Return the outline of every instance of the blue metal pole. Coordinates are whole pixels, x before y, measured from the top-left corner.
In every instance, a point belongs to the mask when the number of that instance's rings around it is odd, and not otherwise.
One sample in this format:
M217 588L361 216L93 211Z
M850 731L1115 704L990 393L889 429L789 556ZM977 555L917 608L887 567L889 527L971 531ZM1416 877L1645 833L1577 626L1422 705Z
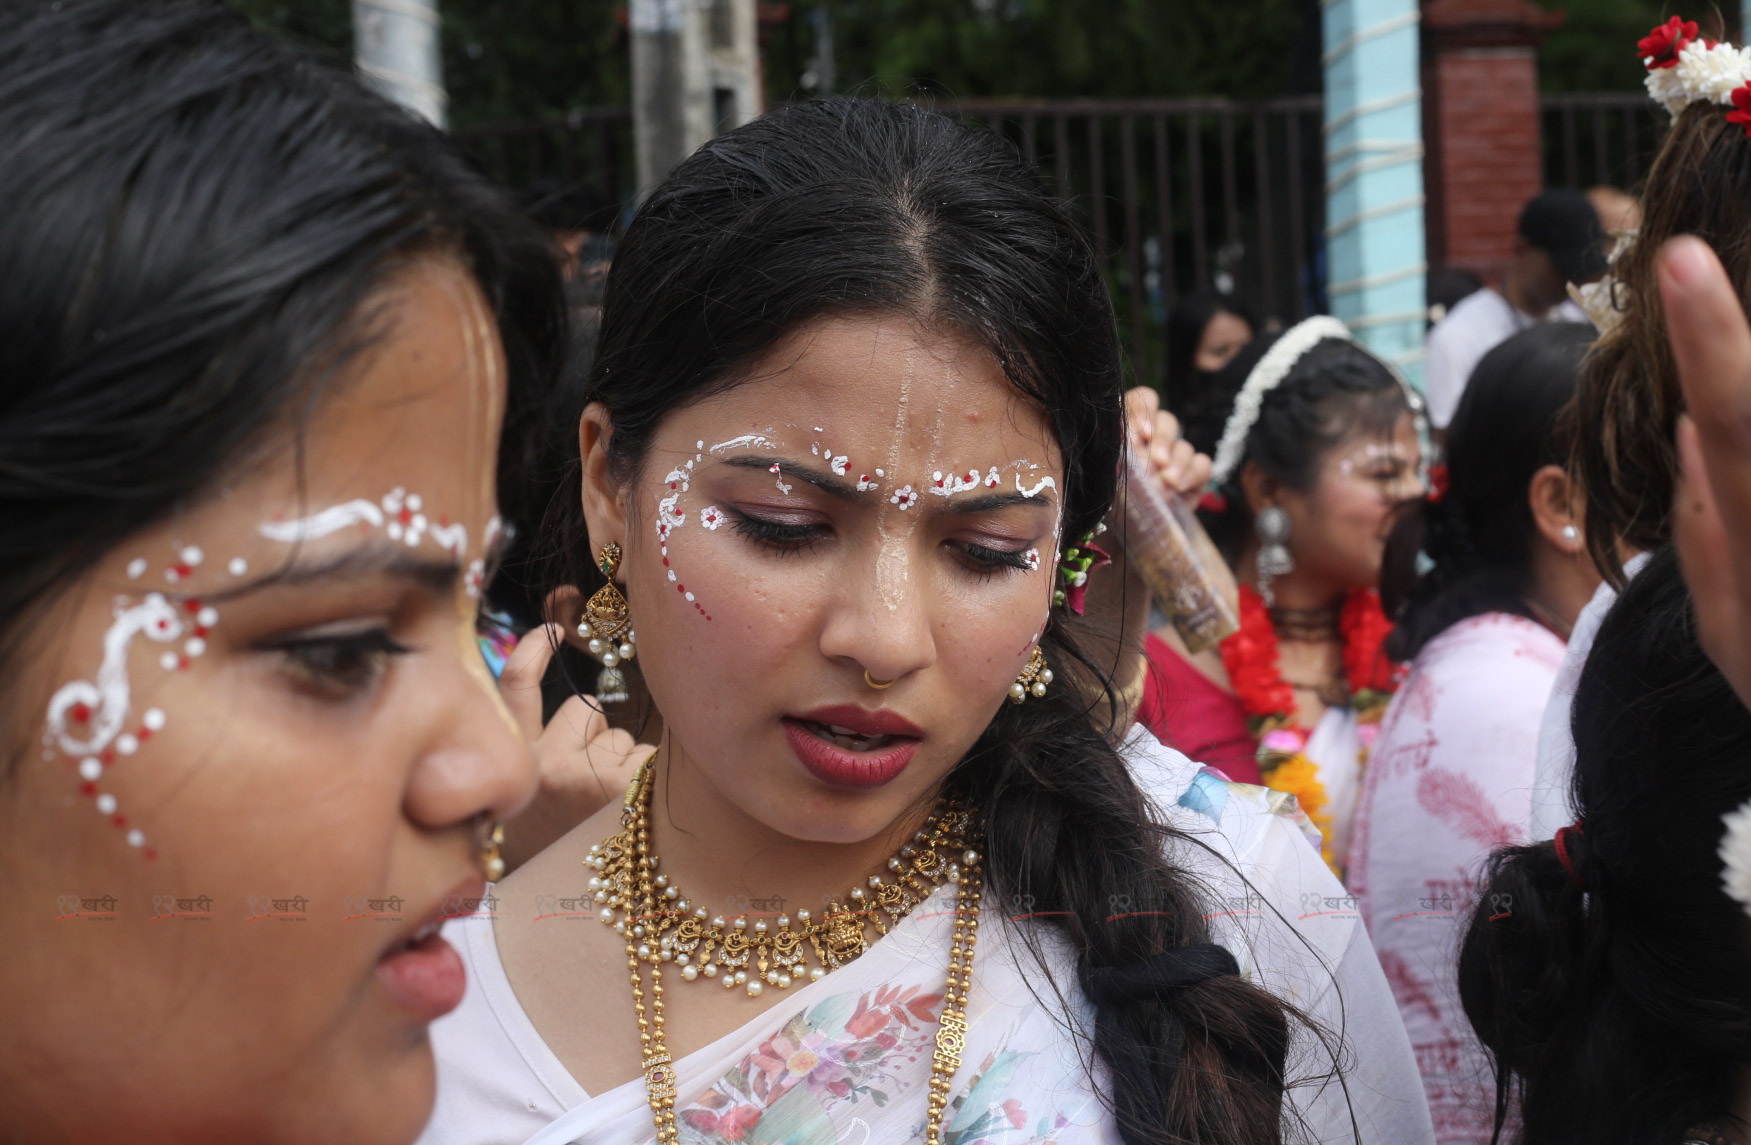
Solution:
M1331 308L1371 349L1397 364L1420 386L1426 310L1423 162L1418 0L1322 0L1328 265Z

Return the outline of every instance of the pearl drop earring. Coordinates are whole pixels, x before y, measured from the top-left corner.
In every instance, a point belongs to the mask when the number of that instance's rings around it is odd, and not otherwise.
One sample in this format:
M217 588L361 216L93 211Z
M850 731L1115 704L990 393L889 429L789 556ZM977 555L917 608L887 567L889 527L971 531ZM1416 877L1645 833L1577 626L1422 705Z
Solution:
M1562 528L1561 535L1565 541L1573 542L1579 540L1579 531L1575 525L1569 524Z

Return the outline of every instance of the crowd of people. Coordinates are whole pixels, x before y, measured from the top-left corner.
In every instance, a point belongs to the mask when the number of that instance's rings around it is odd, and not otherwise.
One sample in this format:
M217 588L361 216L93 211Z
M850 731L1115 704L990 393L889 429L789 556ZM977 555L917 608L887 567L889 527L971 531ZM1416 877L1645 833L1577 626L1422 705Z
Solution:
M0 968L0 1141L599 1145L928 1141L929 1145L1751 1142L1751 774L1740 763L1751 697L1751 55L1674 18L1636 47L1672 125L1635 201L1548 191L1528 204L1504 280L1442 303L1423 390L1327 316L1281 328L1224 294L1194 294L1175 310L1161 391L1127 389L1103 265L1065 208L1002 137L910 104L839 97L789 106L715 138L675 168L630 217L559 185L512 200L438 132L300 51L205 3L48 0L0 7L0 631L5 962ZM1161 616L1127 554L1127 458L1190 504L1238 587L1238 631L1203 649Z

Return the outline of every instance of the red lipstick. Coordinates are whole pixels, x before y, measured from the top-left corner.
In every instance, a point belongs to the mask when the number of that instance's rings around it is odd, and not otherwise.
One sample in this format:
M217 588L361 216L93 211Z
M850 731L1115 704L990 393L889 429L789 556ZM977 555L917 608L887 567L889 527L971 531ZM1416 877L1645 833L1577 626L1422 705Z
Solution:
M853 705L836 705L784 718L782 722L791 748L805 769L824 783L843 788L870 789L884 785L898 776L909 764L924 734L921 728L895 713L887 710L869 711Z

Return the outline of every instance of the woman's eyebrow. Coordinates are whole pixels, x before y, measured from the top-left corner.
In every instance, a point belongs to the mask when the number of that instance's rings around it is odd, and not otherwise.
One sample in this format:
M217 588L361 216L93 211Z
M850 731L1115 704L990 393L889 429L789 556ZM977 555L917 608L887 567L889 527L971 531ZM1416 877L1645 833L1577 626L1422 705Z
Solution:
M859 493L854 485L830 474L809 468L799 461L768 455L744 454L724 458L721 464L742 469L770 471L776 468L783 474L805 482L834 498L853 503L863 503L874 499L866 493Z
M770 471L776 466L783 475L801 480L837 499L853 503L865 503L873 499L869 493L859 493L853 485L798 461L767 455L748 454L725 458L721 464L744 469ZM954 495L942 499L943 504L934 507L942 512L955 515L970 515L1022 505L1040 504L1049 507L1056 507L1055 496L1046 491L1030 494L1017 490L973 496Z
M1055 508L1056 502L1052 494L1044 491L1032 494L1017 491L981 495L969 497L953 496L945 498L945 504L940 507L941 512L958 515L967 515L993 511L1019 505L1042 505L1049 508Z
M453 592L462 573L462 564L455 560L409 552L406 545L377 541L314 557L295 552L287 563L246 584L219 593L207 594L203 598L215 603L243 596L267 587L284 586L299 587L315 584L354 581L382 576L409 582L443 596Z

